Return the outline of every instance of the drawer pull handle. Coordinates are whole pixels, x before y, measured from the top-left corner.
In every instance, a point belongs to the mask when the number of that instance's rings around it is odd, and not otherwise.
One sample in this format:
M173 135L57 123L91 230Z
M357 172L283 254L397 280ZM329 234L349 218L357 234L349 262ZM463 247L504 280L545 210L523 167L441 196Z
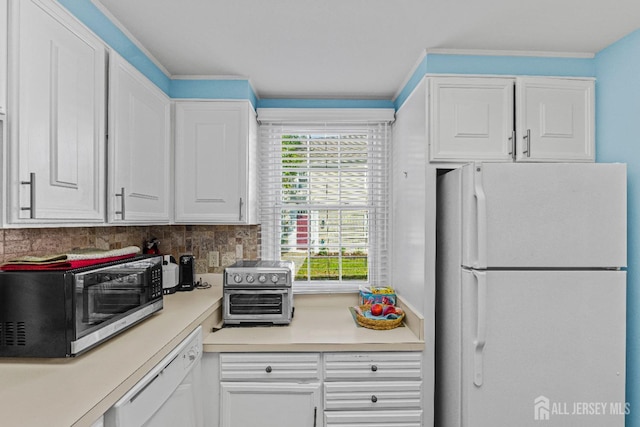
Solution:
M377 396L373 395L371 397L371 402L376 403L378 399Z
M374 372L375 372L379 369L378 368L376 365L372 365L371 367L371 371Z
M265 370L267 373L271 373L272 372L272 368L271 366L267 366Z

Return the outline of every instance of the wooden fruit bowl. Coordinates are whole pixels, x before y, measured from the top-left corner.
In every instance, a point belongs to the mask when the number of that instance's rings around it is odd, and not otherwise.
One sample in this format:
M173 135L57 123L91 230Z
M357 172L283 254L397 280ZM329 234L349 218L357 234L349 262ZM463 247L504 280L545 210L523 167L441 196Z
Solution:
M356 310L355 312L356 318L356 322L360 325L366 328L378 330L386 330L393 329L401 325L403 321L405 316L404 312L398 315L398 318L394 319L372 319L362 315ZM371 310L371 305L360 305L359 307L361 312L364 313Z

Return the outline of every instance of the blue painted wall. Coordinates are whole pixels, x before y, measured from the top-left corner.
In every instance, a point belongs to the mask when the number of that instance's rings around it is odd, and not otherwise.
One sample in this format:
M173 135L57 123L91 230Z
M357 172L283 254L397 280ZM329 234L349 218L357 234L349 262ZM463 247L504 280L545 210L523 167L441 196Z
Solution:
M124 58L145 75L162 90L169 95L171 81L169 77L152 61L117 27L89 0L58 0L59 2Z
M626 419L626 427L640 427L640 265L639 260L640 238L639 234L640 228L640 135L638 123L640 123L640 30L618 41L596 55L595 64L597 81L596 86L596 122L597 160L601 162L625 162L628 166L628 264L627 299L627 400L630 404L630 413Z

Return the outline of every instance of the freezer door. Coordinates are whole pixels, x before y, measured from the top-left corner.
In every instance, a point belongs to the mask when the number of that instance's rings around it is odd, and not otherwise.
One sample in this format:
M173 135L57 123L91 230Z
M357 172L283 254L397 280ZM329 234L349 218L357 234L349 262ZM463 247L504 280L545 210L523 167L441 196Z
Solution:
M514 271L464 271L462 275L461 389L460 410L463 422L455 427L539 426L542 419L545 426L624 427L625 397L625 317L626 273L622 271L542 271L536 272Z
M462 265L474 268L575 268L626 267L626 164L560 164L556 163L540 164L477 163L462 167Z

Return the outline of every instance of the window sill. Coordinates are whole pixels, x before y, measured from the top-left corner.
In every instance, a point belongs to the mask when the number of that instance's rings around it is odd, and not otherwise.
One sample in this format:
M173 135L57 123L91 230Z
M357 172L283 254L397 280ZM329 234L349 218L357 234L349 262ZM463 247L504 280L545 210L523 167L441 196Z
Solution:
M325 282L310 284L307 283L293 284L293 294L312 294L355 293L359 292L360 283L354 284L333 284Z

